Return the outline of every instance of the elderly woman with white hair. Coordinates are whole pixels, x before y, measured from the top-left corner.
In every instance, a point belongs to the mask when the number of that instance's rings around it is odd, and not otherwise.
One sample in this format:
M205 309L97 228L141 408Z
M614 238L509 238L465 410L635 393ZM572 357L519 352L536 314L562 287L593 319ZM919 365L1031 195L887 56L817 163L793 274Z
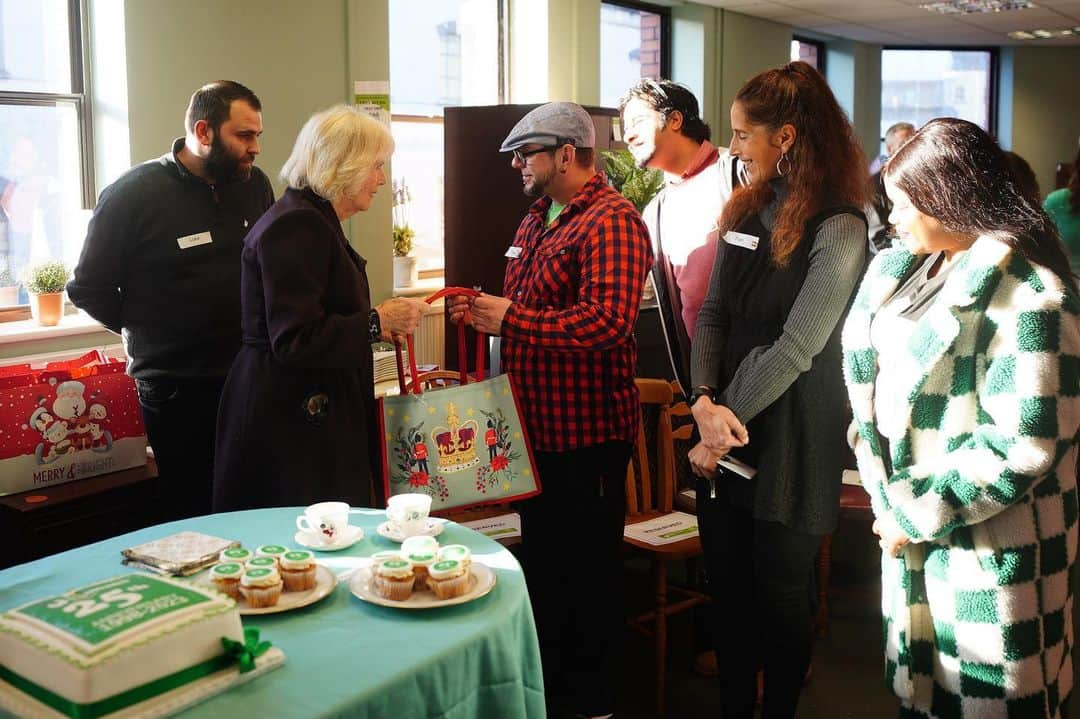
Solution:
M385 167L395 143L384 125L351 107L339 105L313 115L303 127L280 176L289 186L281 198L260 218L246 238L242 255L242 347L230 370L219 407L214 492L214 511L302 504L334 499L367 506L378 460L371 343L414 331L419 321L421 302L396 297L372 308L365 260L350 246L340 224L355 213L368 210L377 191L386 181Z

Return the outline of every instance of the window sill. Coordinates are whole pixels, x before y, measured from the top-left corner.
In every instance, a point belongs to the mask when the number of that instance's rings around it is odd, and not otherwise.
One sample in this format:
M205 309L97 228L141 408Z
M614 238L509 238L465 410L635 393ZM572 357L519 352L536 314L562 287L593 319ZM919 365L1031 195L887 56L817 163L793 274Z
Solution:
M412 285L408 286L395 286L393 292L394 296L409 297L425 297L441 289L445 286L444 276L435 277L420 279Z
M0 323L0 343L33 341L107 331L100 323L83 313L79 312L71 314L67 314L63 317L58 325L50 327L41 326L34 320L13 321Z

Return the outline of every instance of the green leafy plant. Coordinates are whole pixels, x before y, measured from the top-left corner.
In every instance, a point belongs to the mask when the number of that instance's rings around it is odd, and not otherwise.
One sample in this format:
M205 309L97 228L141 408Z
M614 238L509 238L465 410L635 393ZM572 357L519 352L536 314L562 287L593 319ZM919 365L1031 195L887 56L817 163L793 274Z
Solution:
M16 286L18 283L11 271L6 267L0 269L0 287L7 287Z
M392 184L393 196L393 205L392 209L393 219L393 251L395 257L407 257L412 250L415 232L411 227L409 221L409 211L411 203L411 197L404 178L398 180L394 180Z
M648 203L663 187L663 173L658 170L637 167L632 154L626 148L617 150L601 150L600 153L605 163L605 171L614 188L635 205L640 213Z
M24 280L28 292L35 294L41 294L56 293L64 291L67 282L70 277L70 272L63 262L55 260L49 260L30 267L27 271Z

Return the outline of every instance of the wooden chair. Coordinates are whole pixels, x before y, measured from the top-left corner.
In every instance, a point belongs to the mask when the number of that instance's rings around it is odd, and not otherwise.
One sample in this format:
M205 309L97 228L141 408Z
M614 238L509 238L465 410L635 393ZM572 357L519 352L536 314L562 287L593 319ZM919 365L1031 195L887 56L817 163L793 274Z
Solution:
M672 512L676 488L675 474L674 439L671 423L672 388L665 380L636 379L645 417L655 416L655 438L651 452L644 423L640 426L634 454L628 467L626 482L627 508L626 525L658 518ZM654 639L656 690L656 714L661 717L666 711L665 692L667 640L667 617L708 601L704 594L668 584L667 562L688 560L702 555L701 541L697 536L674 543L656 546L636 539L624 538L625 544L651 560L654 573L654 605L652 609L630 619L631 626ZM677 601L670 601L669 593L678 593L682 597ZM657 468L654 477L650 466ZM691 429L685 429L687 438Z

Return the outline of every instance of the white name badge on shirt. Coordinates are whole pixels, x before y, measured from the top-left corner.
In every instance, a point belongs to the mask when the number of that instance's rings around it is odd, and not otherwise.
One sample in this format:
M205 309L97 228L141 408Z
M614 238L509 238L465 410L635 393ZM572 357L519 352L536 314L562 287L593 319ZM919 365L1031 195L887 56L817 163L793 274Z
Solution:
M522 246L510 246L504 256L511 259L515 259L520 258L522 251Z
M728 231L724 236L724 240L729 244L745 248L751 250L755 250L759 242L759 237L748 234L732 231Z
M178 246L183 250L202 245L212 243L211 233L208 231L177 238Z

